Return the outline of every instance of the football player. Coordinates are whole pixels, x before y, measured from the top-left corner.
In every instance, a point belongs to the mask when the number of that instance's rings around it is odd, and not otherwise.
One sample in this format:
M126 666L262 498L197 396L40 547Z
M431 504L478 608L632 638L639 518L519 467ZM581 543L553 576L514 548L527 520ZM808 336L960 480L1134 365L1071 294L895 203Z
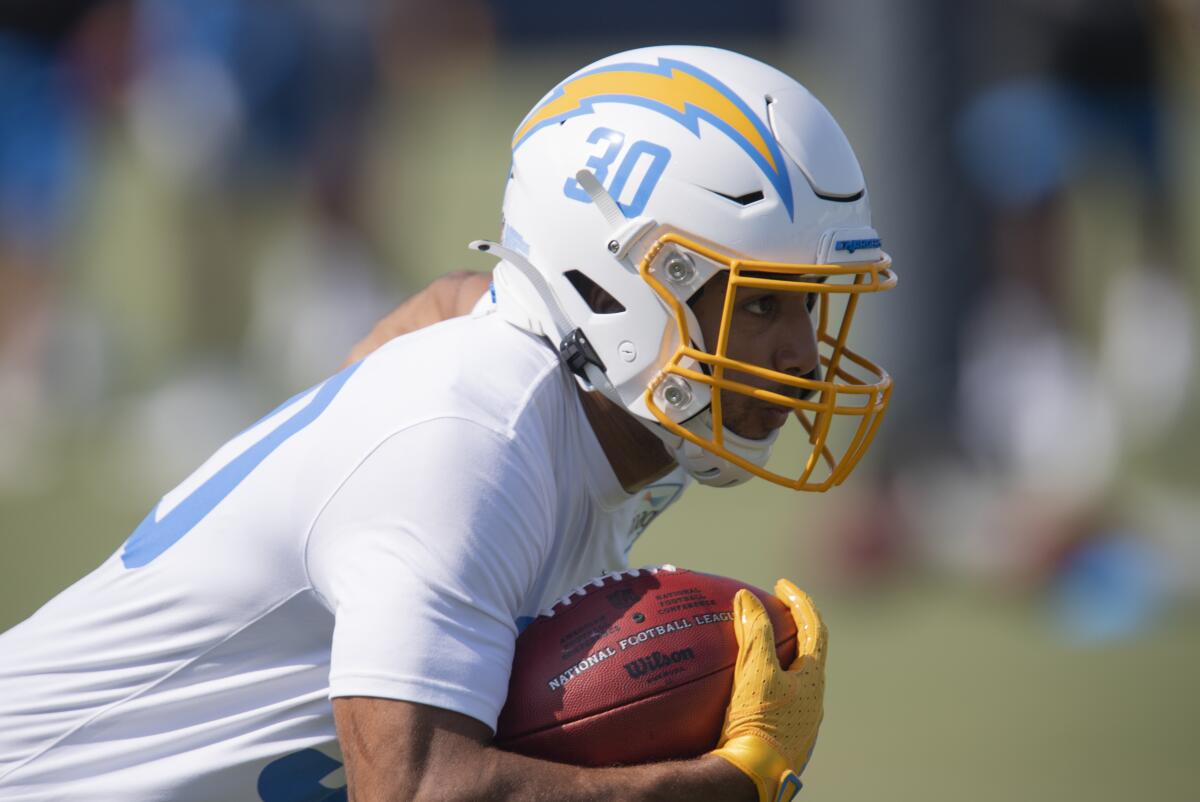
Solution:
M822 490L841 482L864 452L887 404L891 379L846 344L859 296L896 283L871 221L864 179L846 138L826 109L793 79L757 61L719 49L671 46L624 52L583 68L550 91L515 129L500 241L472 245L501 259L475 311L399 337L284 404L231 440L154 507L115 555L0 639L0 796L6 799L237 800L616 799L791 800L822 718L825 629L807 597L786 581L775 590L791 606L802 636L799 657L786 671L776 663L768 618L748 592L733 600L740 651L724 735L715 753L692 760L625 768L586 769L527 759L488 746L505 696L516 635L548 603L602 571L623 568L634 538L692 480L724 488L757 476L788 488ZM410 312L417 323L451 315L473 299L482 279L460 276L435 286ZM804 451L794 474L769 461L780 430L790 425L804 428Z

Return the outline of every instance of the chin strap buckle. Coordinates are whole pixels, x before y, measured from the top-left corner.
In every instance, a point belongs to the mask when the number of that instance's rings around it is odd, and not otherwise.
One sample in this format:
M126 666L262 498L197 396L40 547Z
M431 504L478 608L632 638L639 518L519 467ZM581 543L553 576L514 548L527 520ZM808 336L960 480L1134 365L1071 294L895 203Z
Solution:
M576 328L565 337L559 347L560 355L570 370L577 375L587 381L591 380L586 371L588 365L594 365L602 372L606 372L606 367L581 329Z

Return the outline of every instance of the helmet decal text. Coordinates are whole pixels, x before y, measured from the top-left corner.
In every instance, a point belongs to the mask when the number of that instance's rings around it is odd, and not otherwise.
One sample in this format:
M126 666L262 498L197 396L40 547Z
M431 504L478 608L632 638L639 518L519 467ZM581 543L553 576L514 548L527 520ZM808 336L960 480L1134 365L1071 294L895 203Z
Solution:
M867 238L863 239L859 239L839 240L835 242L835 251L845 251L852 253L860 249L867 249L880 248L882 243L880 238Z

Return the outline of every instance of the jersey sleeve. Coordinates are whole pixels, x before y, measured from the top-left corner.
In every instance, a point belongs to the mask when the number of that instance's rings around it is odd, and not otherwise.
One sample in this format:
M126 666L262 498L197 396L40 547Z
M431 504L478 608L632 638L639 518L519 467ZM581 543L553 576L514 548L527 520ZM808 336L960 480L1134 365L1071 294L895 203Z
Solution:
M506 693L516 635L515 619L537 579L551 544L553 509L549 467L530 458L519 442L465 419L437 419L393 434L364 460L331 498L311 530L306 558L312 586L335 614L330 677L330 696L364 695L423 703L469 715L494 729Z

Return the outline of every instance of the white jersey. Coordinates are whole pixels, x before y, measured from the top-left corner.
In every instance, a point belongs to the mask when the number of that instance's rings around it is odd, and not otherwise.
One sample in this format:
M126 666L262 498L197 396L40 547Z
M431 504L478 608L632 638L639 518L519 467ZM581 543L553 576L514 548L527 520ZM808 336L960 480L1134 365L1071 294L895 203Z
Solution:
M574 381L543 342L491 315L455 319L403 337L279 408L238 436L162 500L114 556L0 638L0 798L7 800L345 800L329 696L367 695L429 704L466 714L493 728L504 701L515 639L520 627L565 592L604 571L625 567L627 550L651 519L678 496L686 483L680 470L631 497L621 489L579 404Z

